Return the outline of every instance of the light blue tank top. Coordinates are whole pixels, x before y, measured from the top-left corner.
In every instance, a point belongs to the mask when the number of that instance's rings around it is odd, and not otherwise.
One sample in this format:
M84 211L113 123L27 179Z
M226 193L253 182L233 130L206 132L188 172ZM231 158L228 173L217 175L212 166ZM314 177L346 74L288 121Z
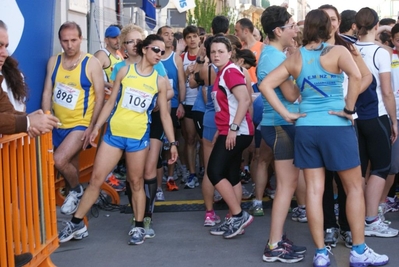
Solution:
M192 108L192 111L196 111L205 112L206 107L205 106L205 102L203 96L202 90L203 86L199 86L198 89L198 93L196 99Z
M281 51L280 51L273 46L268 45L263 48L258 64L257 71L258 84L272 71L278 67L286 58L286 55ZM263 112L262 117L261 126L268 126L289 125L293 124L284 120L272 107L262 94L263 106ZM275 88L275 92L280 100L287 109L291 112L298 112L298 105L290 102L286 100L280 88Z
M207 86L206 90L207 94L207 102L205 106L205 112L203 120L203 126L205 127L209 127L216 128L216 125L214 117L215 117L215 109L211 93L213 89L213 84L212 84L208 86ZM217 74L218 70L217 67L212 64L211 66Z
M297 84L301 91L302 101L299 106L301 113L306 113L306 116L298 119L295 126L347 126L352 124L348 119L334 115L330 115L328 111L342 111L345 106L342 83L344 79L343 73L337 74L326 71L320 64L320 57L323 50L329 45L323 42L321 48L316 50L308 50L304 47L300 48L300 52L302 57L302 69L297 79Z
M175 60L175 52L172 52L170 56L166 59L162 59L161 61L165 69L170 83L172 88L173 88L174 94L173 98L171 100L171 107L173 108L177 108L179 104L179 100L178 81L178 71L177 66Z

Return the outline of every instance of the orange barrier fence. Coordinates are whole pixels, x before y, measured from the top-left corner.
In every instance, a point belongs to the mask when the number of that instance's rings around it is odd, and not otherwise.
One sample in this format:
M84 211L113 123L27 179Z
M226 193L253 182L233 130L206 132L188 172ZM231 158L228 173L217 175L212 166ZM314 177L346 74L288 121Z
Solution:
M12 135L0 137L0 145L1 149L0 156L0 267L7 267L14 266L14 255L29 252L33 254L33 259L27 266L55 266L50 259L51 253L55 251L58 246L57 225L55 198L53 153L52 149L51 132L35 139L30 138L25 134Z

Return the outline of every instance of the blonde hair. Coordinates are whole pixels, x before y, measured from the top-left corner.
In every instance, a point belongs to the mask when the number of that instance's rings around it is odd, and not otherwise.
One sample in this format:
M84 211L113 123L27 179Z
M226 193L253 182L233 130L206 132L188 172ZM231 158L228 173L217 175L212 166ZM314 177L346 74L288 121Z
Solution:
M140 27L136 25L132 24L127 24L122 28L121 33L119 37L120 38L120 42L124 42L126 37L128 33L135 31L139 32L142 36L142 40L144 40L146 36L145 35L144 30Z

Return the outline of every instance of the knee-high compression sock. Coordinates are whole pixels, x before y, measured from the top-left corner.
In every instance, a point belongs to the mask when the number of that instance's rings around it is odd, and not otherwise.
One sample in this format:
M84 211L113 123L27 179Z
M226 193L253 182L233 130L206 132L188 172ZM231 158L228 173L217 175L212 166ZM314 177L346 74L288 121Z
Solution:
M148 217L152 217L152 216L154 205L157 189L157 178L155 177L144 181L144 185L146 194L146 201L145 216Z

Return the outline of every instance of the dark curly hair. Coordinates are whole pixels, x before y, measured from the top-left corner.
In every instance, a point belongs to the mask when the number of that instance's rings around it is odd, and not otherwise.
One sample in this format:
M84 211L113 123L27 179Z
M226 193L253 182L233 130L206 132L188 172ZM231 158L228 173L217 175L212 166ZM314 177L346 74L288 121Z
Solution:
M21 74L21 72L18 67L18 61L12 57L8 56L5 61L1 69L2 74L6 81L7 85L11 90L15 99L19 101L25 102L27 97L28 93L27 87ZM7 30L6 24L0 20L0 28Z

